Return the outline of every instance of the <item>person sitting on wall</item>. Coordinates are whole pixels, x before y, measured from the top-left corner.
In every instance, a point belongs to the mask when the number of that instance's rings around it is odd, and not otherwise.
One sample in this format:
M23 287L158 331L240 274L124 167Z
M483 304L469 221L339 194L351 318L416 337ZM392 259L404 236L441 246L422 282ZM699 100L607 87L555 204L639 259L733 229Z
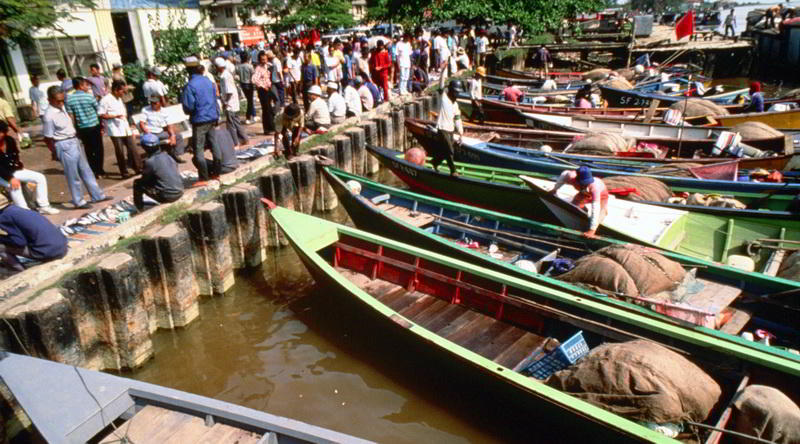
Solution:
M22 208L14 204L10 204L0 210L0 263L17 272L23 271L24 267L17 257L21 257L42 262L59 259L66 255L68 247L66 238L58 228L43 216L33 211Z
M143 196L145 195L160 203L174 202L182 197L184 189L183 182L178 170L177 163L167 152L161 149L161 141L157 135L152 133L146 133L141 136L140 142L147 155L144 161L142 175L133 181L133 198L135 207L140 210L144 209Z
M182 135L176 131L173 125L169 123L169 116L163 108L164 97L157 93L153 93L149 98L150 105L143 108L142 113L145 119L138 123L143 134L153 134L158 137L161 143L169 147L169 154L174 158L177 163L184 163L185 161L179 157L185 152L185 143Z

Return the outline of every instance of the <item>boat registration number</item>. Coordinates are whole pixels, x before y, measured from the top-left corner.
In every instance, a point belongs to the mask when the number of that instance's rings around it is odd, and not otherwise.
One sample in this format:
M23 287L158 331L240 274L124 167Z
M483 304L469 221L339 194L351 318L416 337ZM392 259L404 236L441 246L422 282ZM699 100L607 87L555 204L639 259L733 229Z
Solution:
M620 97L619 103L622 105L627 105L631 107L646 107L650 105L651 99L645 98L636 97L628 96Z

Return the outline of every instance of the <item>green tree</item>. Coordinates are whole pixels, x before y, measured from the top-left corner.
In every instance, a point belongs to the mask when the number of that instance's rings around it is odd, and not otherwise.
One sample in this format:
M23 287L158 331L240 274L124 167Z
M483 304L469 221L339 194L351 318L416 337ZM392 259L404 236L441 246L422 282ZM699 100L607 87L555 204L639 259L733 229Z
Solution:
M159 30L152 33L155 56L155 64L163 68L161 79L169 89L169 98L174 99L179 95L183 87L187 82L186 74L183 68L183 59L188 56L195 55L203 55L209 47L210 39L203 30L201 21L194 27L189 27L185 12L181 10L169 10L167 23L162 23L158 14L148 16L151 28Z
M631 9L645 11L661 12L670 11L679 11L684 3L683 0L631 0L630 5Z
M564 18L570 17L582 12L596 11L605 7L605 0L455 0L372 0L368 3L371 19L386 20L411 25L441 21L454 20L460 23L492 23L500 25L511 21L520 26L528 33L538 33L556 30Z
M290 0L286 5L285 10L286 14L282 16L278 26L285 29L300 25L304 25L308 28L315 28L323 31L340 27L348 27L353 26L355 22L351 14L351 10L352 6L350 0Z
M68 18L76 7L94 8L96 6L94 0L64 0L57 2L50 0L0 0L0 40L17 45L31 42L33 34L41 29L50 29L61 31L57 23L59 19Z

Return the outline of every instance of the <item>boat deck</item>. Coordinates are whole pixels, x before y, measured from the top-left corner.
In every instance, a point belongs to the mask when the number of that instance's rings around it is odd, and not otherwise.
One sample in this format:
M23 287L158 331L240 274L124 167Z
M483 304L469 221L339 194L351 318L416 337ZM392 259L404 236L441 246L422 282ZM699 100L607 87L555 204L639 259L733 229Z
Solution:
M121 442L152 443L236 443L241 444L258 443L261 438L259 434L220 423L207 426L203 418L159 407L148 405L138 412L131 418L113 430L98 442L108 444Z
M432 332L512 370L534 351L548 343L549 338L540 336L457 304L452 304L439 298L416 291L409 291L398 285L378 279L373 280L362 274L337 266L338 271L345 277L368 293L406 318Z

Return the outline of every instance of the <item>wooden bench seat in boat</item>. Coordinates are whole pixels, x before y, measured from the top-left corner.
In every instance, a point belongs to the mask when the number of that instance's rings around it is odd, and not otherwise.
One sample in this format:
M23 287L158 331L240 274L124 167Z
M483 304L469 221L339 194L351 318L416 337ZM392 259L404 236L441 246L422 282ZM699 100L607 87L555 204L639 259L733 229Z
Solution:
M346 278L383 303L413 322L449 340L473 351L499 364L512 369L531 353L545 343L548 338L538 335L457 304L452 304L439 298L416 291L408 291L401 286L377 279L372 281L368 276L340 267L336 269Z
M436 217L428 213L418 212L412 212L408 207L394 205L387 202L383 202L375 206L392 216L416 227L422 227L434 221Z

